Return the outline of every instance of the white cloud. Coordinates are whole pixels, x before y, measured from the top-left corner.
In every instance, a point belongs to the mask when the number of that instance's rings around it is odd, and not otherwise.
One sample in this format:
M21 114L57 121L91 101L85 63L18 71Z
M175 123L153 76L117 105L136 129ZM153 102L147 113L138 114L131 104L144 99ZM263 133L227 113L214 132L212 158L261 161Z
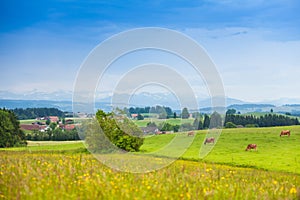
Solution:
M299 54L300 50L300 40L283 40L282 30L264 29L244 27L229 27L231 28L207 29L180 29L185 33L200 43L206 50L215 63L224 83L226 95L246 100L274 99L282 97L291 97L300 98L300 94L296 92L299 88L300 60ZM0 64L5 76L1 76L0 90L27 91L36 88L40 91L52 91L61 89L72 90L77 71L84 58L97 43L95 38L106 35L111 36L106 32L118 30L113 26L106 30L90 27L82 28L79 32L89 33L89 39L77 42L78 34L69 34L75 37L68 39L66 35L60 38L58 34L35 30L26 30L21 34L1 36L1 41L6 41L1 50L2 55ZM108 96L116 85L121 76L131 68L149 61L170 65L186 79L199 96L209 94L202 78L179 58L172 60L170 56L151 54L137 55L121 60L121 65L107 72L105 80L101 85L99 96L104 97ZM18 40L10 46L9 41ZM279 34L281 38L277 39Z
M266 36L271 33L267 30L238 27L232 28L211 30L201 29L186 29L185 33L196 39L200 44L204 46L215 63L222 77L227 95L246 100L253 100L274 99L282 97L295 97L299 98L300 94L296 92L300 85L300 80L298 77L300 70L300 59L299 55L300 49L300 41L296 41L268 40ZM242 34L235 34L237 33L244 33Z

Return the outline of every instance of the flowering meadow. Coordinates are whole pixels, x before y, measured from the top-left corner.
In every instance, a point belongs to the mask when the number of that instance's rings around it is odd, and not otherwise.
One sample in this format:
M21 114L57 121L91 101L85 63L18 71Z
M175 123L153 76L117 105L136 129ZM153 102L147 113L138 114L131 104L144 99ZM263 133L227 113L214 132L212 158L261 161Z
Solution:
M119 172L109 168L102 164L91 155L84 153L61 153L37 151L36 152L22 151L0 151L0 199L300 199L300 178L299 174L280 172L276 172L247 168L230 167L225 165L210 164L199 162L179 160L167 167L157 171L139 174ZM164 158L152 158L158 161Z
M235 129L224 129L213 150L203 159L199 159L199 152L205 136L205 131L197 131L193 142L184 155L178 160L156 171L145 173L128 173L115 170L104 165L86 150L82 141L72 142L29 142L29 147L9 148L0 150L0 199L111 199L207 199L300 199L300 126L291 126L289 127L253 128ZM177 151L178 145L168 145L176 135L169 134L146 137L144 144L137 155L141 156L148 153L155 152L165 146L169 147L170 152ZM147 164L159 165L164 162L168 163L167 157L152 156L147 157L148 161L142 162L143 167ZM291 130L291 137L280 137L279 133L282 128ZM258 144L258 150L245 151L246 145L250 143ZM122 154L116 155L106 154L106 158L114 159L125 158ZM133 157L126 157L126 163L137 162ZM189 137L184 133L179 133L183 140Z

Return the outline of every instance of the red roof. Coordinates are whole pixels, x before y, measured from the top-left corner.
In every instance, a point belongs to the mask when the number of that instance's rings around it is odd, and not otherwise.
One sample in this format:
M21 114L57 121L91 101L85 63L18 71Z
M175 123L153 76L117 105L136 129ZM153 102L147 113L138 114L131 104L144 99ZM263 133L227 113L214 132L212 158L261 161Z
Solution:
M49 118L51 122L55 122L59 121L59 118L56 116L49 116Z
M21 124L20 127L21 129L26 130L39 130L40 128L40 126L36 124Z
M65 127L65 130L72 130L76 127L75 126L74 124L69 124L71 125L65 125L64 129Z

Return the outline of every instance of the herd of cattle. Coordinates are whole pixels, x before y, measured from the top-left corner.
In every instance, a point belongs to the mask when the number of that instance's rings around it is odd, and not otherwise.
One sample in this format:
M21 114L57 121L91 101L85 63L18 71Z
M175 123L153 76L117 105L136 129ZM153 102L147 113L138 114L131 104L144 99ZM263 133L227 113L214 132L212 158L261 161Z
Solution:
M257 144L248 144L245 150L246 151L250 150L252 149L257 150ZM213 143L214 145L215 139L214 137L208 137L210 138L206 138L204 142L205 146L208 143ZM280 138L282 136L290 136L291 132L290 130L282 130L280 134ZM191 131L187 133L187 136L194 136L195 134L195 132L193 131Z

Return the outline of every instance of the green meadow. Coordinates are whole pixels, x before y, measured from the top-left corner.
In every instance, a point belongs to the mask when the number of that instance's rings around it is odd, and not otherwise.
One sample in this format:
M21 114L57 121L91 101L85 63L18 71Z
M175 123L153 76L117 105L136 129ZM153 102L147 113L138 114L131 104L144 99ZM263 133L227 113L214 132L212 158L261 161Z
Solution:
M268 170L291 172L300 174L300 126L291 126L287 127L252 128L223 129L220 137L212 151L203 159L199 159L199 151L204 141L207 131L203 130L197 132L192 144L181 157L183 159L205 161L203 162L216 163L237 166L249 167ZM166 134L147 138L144 143L141 150L145 152L151 152L161 148L171 142L174 137L172 134ZM255 143L258 147L257 151L252 150L250 151L245 151L246 146L251 143ZM291 130L291 136L279 136L281 130L286 129ZM206 144L210 146L214 144Z
M69 152L71 153L80 151L81 149L83 153L86 149L83 141L28 141L28 145L25 147L14 147L10 148L0 149L0 153L2 151L10 151L14 152L15 151L30 152L34 152L38 151L43 152L57 152L55 153Z
M178 125L186 123L188 123L192 124L194 120L195 119L189 118L191 119L187 119L175 118L177 119L172 118L168 119L160 119L150 118L146 118L143 120L134 120L134 123L140 127L146 127L149 122L154 122L158 125L164 123L170 123L172 125Z
M41 122L45 123L47 121L45 120L41 120L31 119L27 119L25 120L20 120L20 124L31 124L37 122Z
M219 139L210 153L203 159L199 159L199 151L207 134L206 130L197 131L194 138L190 137L185 133L147 136L139 154L155 152L168 146L170 152L177 150L176 145L172 145L175 137L192 140L190 147L178 160L164 168L153 172L145 173L128 173L109 168L87 152L82 141L62 142L29 142L27 147L1 149L0 154L0 199L300 199L300 126L291 126L289 127L255 128L224 129ZM244 151L248 143L254 143L258 145L257 151ZM282 129L291 129L291 136L278 137ZM166 158L155 156L152 161L159 162ZM176 144L180 145L180 139Z

